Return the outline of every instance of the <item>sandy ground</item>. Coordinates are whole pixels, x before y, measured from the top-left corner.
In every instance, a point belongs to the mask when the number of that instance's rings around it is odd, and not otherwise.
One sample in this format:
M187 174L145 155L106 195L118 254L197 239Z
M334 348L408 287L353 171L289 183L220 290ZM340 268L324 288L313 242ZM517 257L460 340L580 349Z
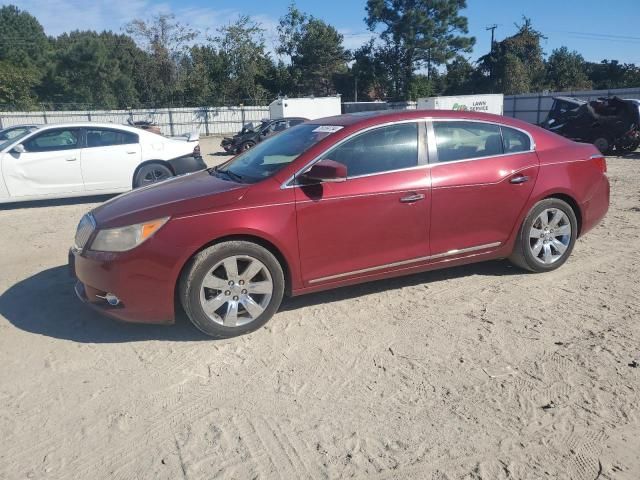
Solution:
M578 242L571 260L558 271L543 275L525 274L503 262L493 262L374 283L288 300L265 328L244 337L217 342L205 338L183 318L172 328L119 324L95 314L75 299L66 269L66 254L80 216L103 199L60 201L0 208L0 429L0 479L43 478L96 479L326 478L505 479L640 479L640 154L629 158L608 160L612 191L612 207L603 224ZM218 163L214 142L202 142L208 163Z

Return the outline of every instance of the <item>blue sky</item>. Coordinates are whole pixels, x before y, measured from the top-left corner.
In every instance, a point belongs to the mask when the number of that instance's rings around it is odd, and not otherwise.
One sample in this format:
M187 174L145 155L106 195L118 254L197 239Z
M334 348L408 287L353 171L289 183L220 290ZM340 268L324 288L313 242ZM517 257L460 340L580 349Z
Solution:
M515 22L520 22L523 14L530 17L535 27L549 38L542 43L546 54L563 45L578 51L588 60L617 59L623 62L640 63L640 0L618 0L606 2L594 0L467 0L468 8L462 12L469 18L470 33L478 39L471 58L475 59L489 50L490 34L484 28L497 23L496 38L499 40L516 32ZM73 29L120 30L122 25L136 17L145 18L160 12L173 12L180 20L203 30L213 30L231 21L242 13L250 14L263 24L267 31L267 41L272 51L276 37L275 32L278 18L286 12L290 0L28 0L0 1L0 4L13 3L35 15L44 26L47 33L54 35ZM365 0L296 0L299 8L334 25L345 37L346 47L355 48L373 35L368 32L363 20L365 16ZM607 13L606 5L613 5Z

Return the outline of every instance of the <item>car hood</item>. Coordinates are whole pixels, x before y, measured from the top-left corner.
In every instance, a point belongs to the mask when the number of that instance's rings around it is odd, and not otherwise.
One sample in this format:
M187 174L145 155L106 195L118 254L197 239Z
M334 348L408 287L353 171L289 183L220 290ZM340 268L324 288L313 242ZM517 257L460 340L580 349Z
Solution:
M92 212L99 228L110 228L133 224L167 216L179 216L203 210L210 210L228 205L240 200L249 186L222 179L210 174L207 169L196 173L176 177L154 185L137 189L109 200L96 208Z

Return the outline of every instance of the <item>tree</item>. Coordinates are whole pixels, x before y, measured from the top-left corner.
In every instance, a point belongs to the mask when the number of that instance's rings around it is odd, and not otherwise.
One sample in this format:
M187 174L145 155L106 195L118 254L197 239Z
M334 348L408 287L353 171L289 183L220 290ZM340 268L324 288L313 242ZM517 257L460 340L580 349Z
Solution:
M272 61L265 50L264 30L260 24L255 22L248 15L241 15L236 22L218 29L218 36L209 39L212 45L217 48L225 66L226 77L222 89L224 97L235 102L244 102L249 101L255 103L265 101L268 92L263 85L267 73L272 65Z
M300 93L310 95L330 95L336 93L335 82L336 76L347 72L347 65L348 55L343 46L343 36L332 26L319 19L302 13L292 4L289 8L288 14L281 18L278 30L280 42L276 52L289 56L291 60L291 75Z
M480 58L478 62L479 72L478 84L483 91L498 92L509 95L541 90L544 86L545 67L540 39L545 37L533 27L530 19L524 17L522 25L516 25L518 32L514 35L496 43L491 53Z
M582 55L575 51L571 52L564 46L560 48L553 50L546 63L546 84L549 89L553 91L578 90L591 88L591 82L588 78L586 72L586 63Z
M476 39L465 36L468 32L468 25L466 17L460 15L459 11L466 8L466 0L367 0L366 8L367 16L365 20L370 30L374 31L380 25L384 26L381 35L387 52L393 52L398 67L393 73L394 92L399 98L409 99L414 73L425 65L429 73L433 67L445 65L461 52L470 52Z
M36 105L37 99L33 93L33 87L39 82L39 76L31 67L22 67L16 66L6 61L0 61L0 104L6 108L7 105L19 109L28 109Z
M616 60L603 60L600 64L592 63L587 64L587 71L589 79L591 80L595 89L609 89L637 87L640 83L640 67L633 64L625 64L621 63Z
M13 5L0 7L0 61L6 61L18 66L39 68L43 67L49 48L49 42L42 26L35 17Z
M38 89L41 98L47 102L58 103L83 103L103 108L124 108L137 105L139 100L135 79L137 64L143 52L138 48L130 37L109 32L98 33L91 31L76 31L69 34L63 34L53 41L52 62Z
M142 65L144 73L150 81L145 85L146 89L145 96L151 102L157 104L173 103L175 96L179 94L178 85L180 72L178 67L191 42L197 38L199 32L189 26L176 21L174 14L158 14L149 21L135 19L125 26L125 31L140 43L151 57Z
M447 95L461 95L474 93L475 87L475 70L473 66L466 58L459 56L447 65L446 69L446 73L443 80L444 84L444 88L443 93Z

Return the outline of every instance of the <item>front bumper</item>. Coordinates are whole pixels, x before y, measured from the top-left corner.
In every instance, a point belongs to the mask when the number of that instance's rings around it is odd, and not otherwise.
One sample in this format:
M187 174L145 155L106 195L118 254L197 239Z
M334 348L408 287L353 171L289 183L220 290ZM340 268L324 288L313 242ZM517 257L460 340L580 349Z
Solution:
M171 277L168 271L159 264L139 255L132 256L126 253L84 252L72 248L69 252L69 272L76 280L75 293L81 301L103 314L124 322L155 324L170 324L174 322L174 295L172 282L166 280ZM116 306L110 305L103 297L108 293L116 295L122 302Z

